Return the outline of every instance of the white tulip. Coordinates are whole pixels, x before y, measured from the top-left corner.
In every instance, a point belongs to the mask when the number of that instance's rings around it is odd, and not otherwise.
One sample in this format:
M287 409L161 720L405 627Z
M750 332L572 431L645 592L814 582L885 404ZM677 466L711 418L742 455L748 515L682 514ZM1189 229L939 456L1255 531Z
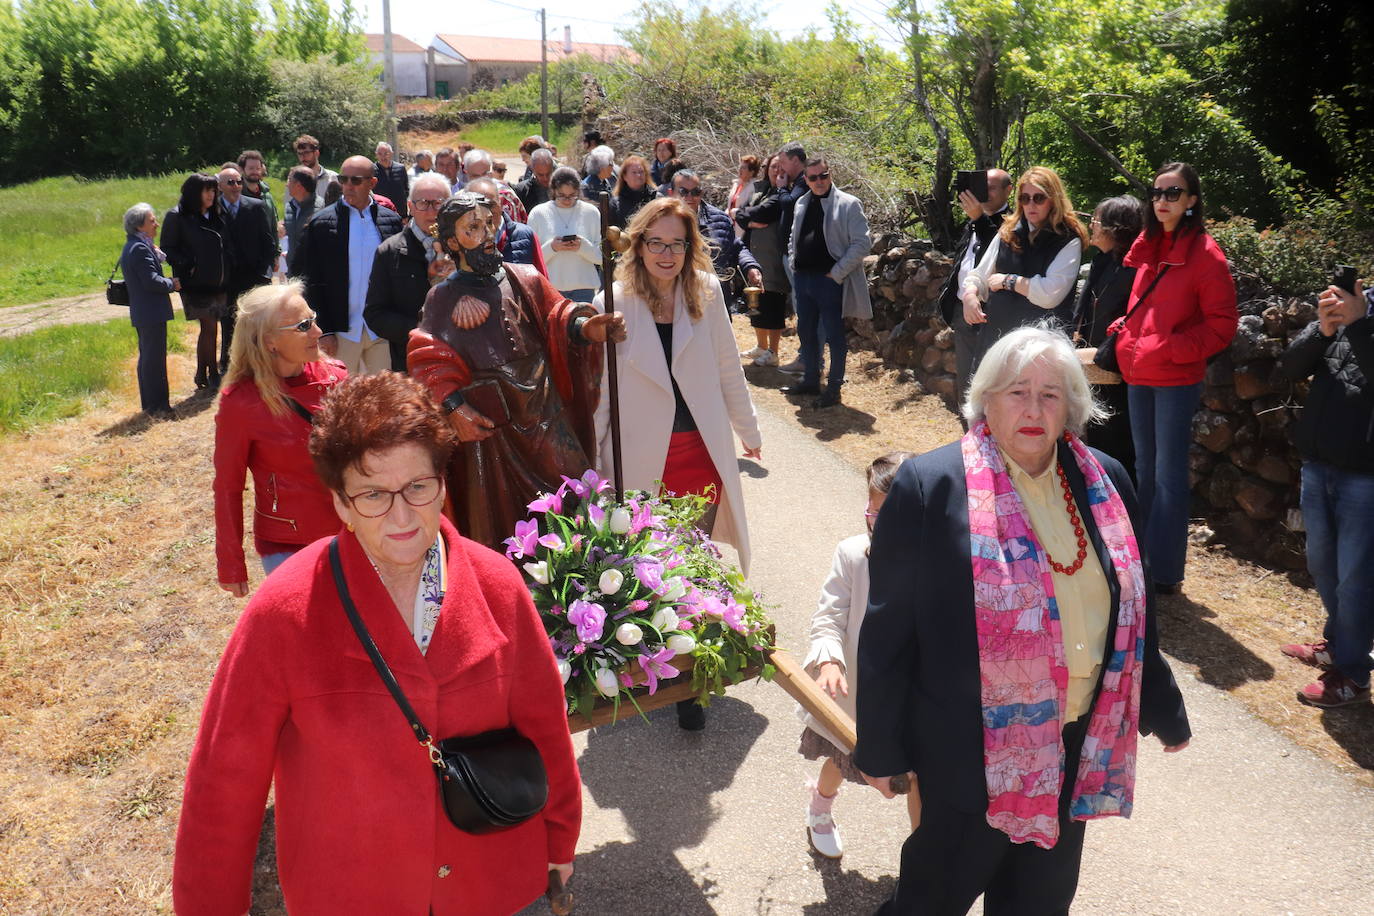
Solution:
M546 585L550 583L550 572L546 561L540 561L523 564L523 568L532 579L540 584Z
M557 658L557 666L563 683L566 685L572 674L572 667L566 658Z
M601 592L606 595L613 595L619 591L624 581L624 575L619 570L613 569L607 569L601 574L598 585Z
M676 631L679 624L679 619L674 609L667 607L663 607L652 617L651 625L661 633Z
M629 622L620 625L616 631L616 640L623 645L632 646L642 641L643 637L642 629L638 626Z
M680 632L668 637L665 644L668 649L672 651L677 655L684 655L692 652L696 646L695 639L689 634Z
M630 511L623 507L618 507L611 512L609 520L609 527L612 533L619 535L626 534L630 529L632 521L632 517Z
M682 598L686 593L686 585L684 581L681 577L675 577L664 582L664 590L662 596L664 600L672 601Z
M619 683L615 672L608 668L603 667L597 669L594 679L595 687L602 696L609 698L615 696L619 691Z

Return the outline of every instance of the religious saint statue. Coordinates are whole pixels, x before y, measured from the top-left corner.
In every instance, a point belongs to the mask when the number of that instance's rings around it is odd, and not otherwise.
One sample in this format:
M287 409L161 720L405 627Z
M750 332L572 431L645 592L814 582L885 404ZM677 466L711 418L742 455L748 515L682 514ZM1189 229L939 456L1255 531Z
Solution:
M504 263L495 243L501 224L499 205L480 195L461 191L442 205L436 231L440 243L457 267L429 290L418 326L411 334L406 354L409 373L425 385L446 414L461 443L447 472L448 512L461 534L494 548L513 533L516 522L528 516L527 505L541 492L552 492L561 485L563 476L578 477L591 466L595 448L593 414L599 394L603 347L608 335L617 342L625 338L623 317L565 299L533 266Z

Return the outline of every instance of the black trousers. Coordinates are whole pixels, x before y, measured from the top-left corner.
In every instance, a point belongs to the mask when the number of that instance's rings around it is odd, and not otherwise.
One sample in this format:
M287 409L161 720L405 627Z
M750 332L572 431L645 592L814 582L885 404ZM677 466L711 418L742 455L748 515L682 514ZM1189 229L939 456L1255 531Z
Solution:
M903 844L899 881L893 896L878 911L879 916L963 916L982 893L985 916L1066 916L1076 892L1086 824L1082 821L1069 821L1066 814L1074 780L1067 773L1060 801L1060 837L1053 849L1043 849L1032 843L1012 843L1006 834L988 825L985 811L971 813L952 807L941 798L923 793L921 823ZM1065 727L1066 762L1077 761L1087 717Z
M167 322L157 322L149 325L135 327L138 340L137 378L139 387L141 408L145 411L169 409L169 387L166 364L167 344Z

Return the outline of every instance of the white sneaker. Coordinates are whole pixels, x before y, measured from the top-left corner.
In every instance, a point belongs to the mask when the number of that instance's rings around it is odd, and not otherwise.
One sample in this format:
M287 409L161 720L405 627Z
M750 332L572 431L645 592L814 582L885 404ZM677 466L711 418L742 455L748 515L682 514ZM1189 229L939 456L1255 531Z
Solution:
M819 814L807 813L807 831L809 844L819 855L831 859L840 859L843 854L843 841L830 812Z
M779 360L777 356L774 352L764 349L763 353L753 360L753 365L764 367L774 367L779 364Z
M741 353L740 357L743 361L752 362L769 351L764 348L756 346L755 347Z
M799 375L803 373L805 367L799 356L798 358L787 364L782 365L779 367L781 371L791 374Z

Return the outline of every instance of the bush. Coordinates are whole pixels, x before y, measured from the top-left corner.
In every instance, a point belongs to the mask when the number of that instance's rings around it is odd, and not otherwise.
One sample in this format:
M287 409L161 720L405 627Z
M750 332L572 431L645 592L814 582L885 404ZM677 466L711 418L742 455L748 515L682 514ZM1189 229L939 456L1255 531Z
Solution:
M376 141L385 134L384 95L375 68L357 63L339 63L325 55L310 61L276 60L270 66L272 87L262 107L262 115L271 127L280 146L287 147L301 134L310 134L320 141L322 158L332 161L356 154L370 154Z
M1238 275L1251 277L1283 296L1307 296L1327 287L1336 264L1354 264L1360 276L1369 276L1374 255L1374 236L1358 229L1351 211L1334 201L1320 200L1307 207L1302 215L1291 218L1281 226L1259 229L1254 221L1245 217L1233 216L1225 221L1211 223L1209 230L1221 246Z

